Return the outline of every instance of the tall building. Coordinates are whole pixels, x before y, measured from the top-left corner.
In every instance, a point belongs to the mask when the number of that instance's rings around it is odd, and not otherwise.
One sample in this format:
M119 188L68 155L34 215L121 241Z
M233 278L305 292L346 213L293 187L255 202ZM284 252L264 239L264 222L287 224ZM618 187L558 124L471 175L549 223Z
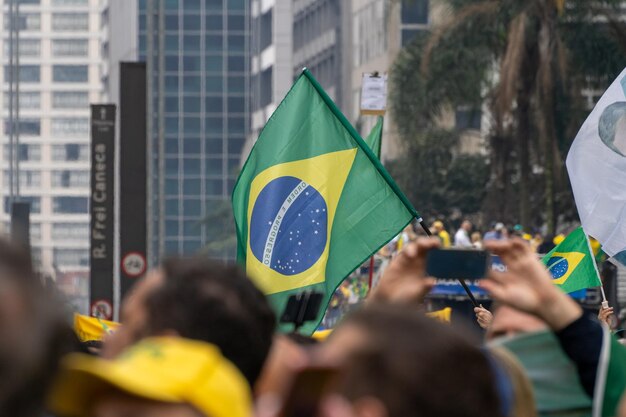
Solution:
M348 93L350 89L350 64L351 46L350 15L351 1L341 0L293 0L293 67L294 75L299 73L303 67L307 67L325 89L329 95L344 112L348 109L351 97Z
M256 140L261 130L280 102L289 90L293 81L293 11L292 0L280 0L268 1L252 0L251 9L251 30L253 35L251 39L251 102L252 106L251 139L247 148Z
M234 257L234 249L224 243L219 228L233 217L226 207L239 170L240 156L250 124L249 104L250 78L250 4L248 0L142 0L138 1L114 0L106 12L110 36L107 52L109 59L107 84L111 99L116 102L117 76L114 70L121 60L137 59L146 62L148 70L148 133L150 142L148 195L149 205L149 260L153 265L162 254L194 253L211 244L211 252L221 257ZM137 37L137 51L123 41L126 36Z
M261 130L303 69L307 67L342 110L350 107L350 60L345 58L350 55L350 1L342 0L252 0L251 7L252 14L251 83L252 116L251 131L242 156L245 159Z
M0 74L3 83L2 120L2 199L1 220L7 231L10 220L10 189L17 191L17 180L19 176L20 194L14 198L31 202L31 238L34 258L44 272L58 277L66 275L77 279L85 274L89 265L89 222L88 209L90 156L89 103L102 101L103 90L100 74L100 51L102 35L100 20L100 0L19 0L19 19L10 19L9 0L0 0L3 13L0 25L2 32L3 63ZM19 123L15 123L20 143L15 149L15 157L19 159L19 175L15 172L11 175L9 136L11 124L9 119L10 37L11 24L19 30ZM79 280L74 283L74 288L87 283ZM11 188L11 178L15 181Z

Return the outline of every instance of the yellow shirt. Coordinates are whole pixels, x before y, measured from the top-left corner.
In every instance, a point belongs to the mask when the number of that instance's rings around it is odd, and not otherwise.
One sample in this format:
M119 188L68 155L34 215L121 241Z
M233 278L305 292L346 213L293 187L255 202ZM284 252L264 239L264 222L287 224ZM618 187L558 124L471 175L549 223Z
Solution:
M447 231L443 230L438 234L438 235L442 242L442 247L446 248L451 246L451 243L450 236Z

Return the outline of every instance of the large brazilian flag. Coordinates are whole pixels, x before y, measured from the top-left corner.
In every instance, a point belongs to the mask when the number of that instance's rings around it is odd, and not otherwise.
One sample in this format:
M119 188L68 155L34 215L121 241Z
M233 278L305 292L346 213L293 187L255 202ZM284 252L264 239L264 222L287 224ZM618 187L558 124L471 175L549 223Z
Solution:
M290 295L306 290L324 292L324 301L317 321L306 324L300 331L311 334L321 321L326 307L335 290L346 277L419 215L399 189L378 159L309 72L305 69L264 127L243 168L233 192L233 206L238 238L238 260L248 274L268 297L277 314L281 314Z

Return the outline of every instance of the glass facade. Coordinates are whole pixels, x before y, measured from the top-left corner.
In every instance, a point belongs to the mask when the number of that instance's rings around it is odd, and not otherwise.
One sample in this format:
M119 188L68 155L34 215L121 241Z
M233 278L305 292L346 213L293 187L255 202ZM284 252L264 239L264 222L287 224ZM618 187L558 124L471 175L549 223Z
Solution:
M154 156L150 161L154 174L151 202L154 209L151 260L161 253L195 253L215 239L205 221L216 209L227 204L238 173L242 148L249 129L249 0L155 0L153 24L154 34L152 42L148 42L148 20L147 1L139 0L139 60L148 62L148 68L153 68L149 87L153 93L153 106L152 135ZM222 258L232 258L236 254L224 252Z

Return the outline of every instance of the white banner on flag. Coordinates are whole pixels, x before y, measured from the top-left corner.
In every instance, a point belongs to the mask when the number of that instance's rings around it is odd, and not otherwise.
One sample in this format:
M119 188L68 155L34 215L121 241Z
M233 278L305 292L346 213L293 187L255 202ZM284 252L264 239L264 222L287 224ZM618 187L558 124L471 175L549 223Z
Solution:
M567 166L579 215L585 232L599 241L606 253L626 265L626 71L625 69L604 94L581 128L572 145L567 157Z

